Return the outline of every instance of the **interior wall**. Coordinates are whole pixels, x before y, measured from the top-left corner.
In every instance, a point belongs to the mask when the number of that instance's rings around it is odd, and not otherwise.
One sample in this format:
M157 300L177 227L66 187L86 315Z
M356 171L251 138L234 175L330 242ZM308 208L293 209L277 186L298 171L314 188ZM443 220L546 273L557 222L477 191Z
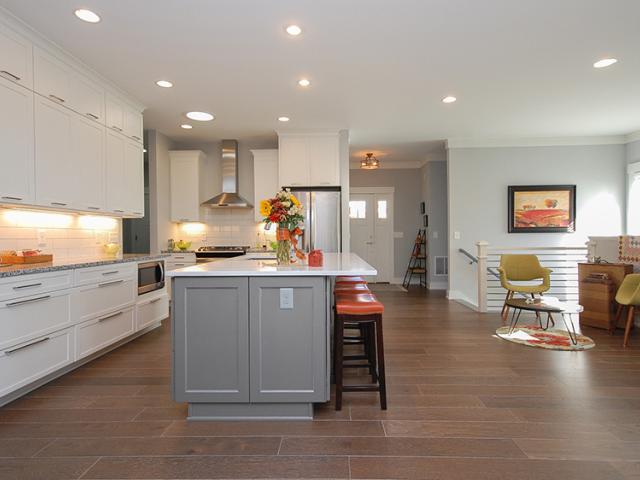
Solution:
M154 130L148 130L147 135L147 146L149 158L149 209L150 239L150 253L158 253L166 248L168 238L175 238L175 224L171 223L170 212L171 195L170 182L170 168L169 151L174 149L173 141L163 134Z
M427 230L429 263L428 268L428 281L430 289L448 289L448 275L435 275L435 256L448 256L447 193L447 165L445 161L430 161L421 168L422 199L425 203L425 211L428 216L428 225Z
M625 145L592 145L584 146L507 147L487 148L457 148L448 150L449 244L449 297L477 305L476 266L470 264L457 250L463 248L476 255L476 241L485 240L493 247L583 245L590 236L604 236L619 235L625 231L626 175L627 154ZM541 185L546 184L577 184L577 205L576 232L564 234L507 234L507 186L512 185Z
M394 276L396 281L404 276L412 250L417 232L421 225L420 203L422 199L421 170L417 169L408 169L350 170L350 187L395 187L394 204Z
M640 161L640 140L636 140L638 141L631 142L626 145L626 158L628 164Z

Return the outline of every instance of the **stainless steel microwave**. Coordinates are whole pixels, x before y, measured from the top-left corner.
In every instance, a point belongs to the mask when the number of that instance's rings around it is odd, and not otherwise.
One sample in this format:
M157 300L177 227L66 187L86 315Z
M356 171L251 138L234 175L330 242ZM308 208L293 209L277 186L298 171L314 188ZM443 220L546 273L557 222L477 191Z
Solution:
M164 260L159 260L157 261L153 261L141 263L138 264L138 295L140 295L165 288L165 275Z

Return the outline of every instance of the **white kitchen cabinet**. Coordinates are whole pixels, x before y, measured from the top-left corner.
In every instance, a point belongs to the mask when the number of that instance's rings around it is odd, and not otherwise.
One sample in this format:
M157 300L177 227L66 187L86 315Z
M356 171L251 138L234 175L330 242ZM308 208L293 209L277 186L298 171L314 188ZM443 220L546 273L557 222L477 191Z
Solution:
M111 129L115 130L119 132L124 132L124 119L125 105L124 101L112 94L107 93L105 102L106 114L106 126Z
M72 315L75 320L81 322L93 318L111 313L115 310L123 309L134 304L137 296L137 286L135 278L128 278L130 279L105 280L97 284L85 286L79 288L73 291L72 296Z
M126 214L140 217L144 217L144 170L143 145L134 140L127 140L125 144L124 171L124 176L122 180L125 188L125 202L124 209Z
M305 134L279 133L279 186L340 186L340 171L339 140L338 133L313 133Z
M143 138L143 120L142 113L134 109L130 105L125 105L124 114L124 134L138 142L142 142Z
M69 175L81 180L74 182L72 192L72 204L74 208L87 211L101 212L106 210L104 180L104 151L105 127L96 122L74 114L71 132L71 160L72 166Z
M64 105L70 108L74 108L72 97L73 88L72 83L74 72L70 66L50 53L40 48L34 47L34 88L35 92L51 100Z
M34 296L73 287L73 277L70 271L57 271L48 273L38 274L22 275L14 277L9 277L0 279L0 300L14 299L29 296Z
M0 77L0 142L3 152L0 158L0 199L1 203L33 204L35 200L34 187L34 93Z
M73 166L71 147L72 128L75 120L73 112L59 104L39 96L35 96L35 168L36 202L42 206L62 208L72 208L74 193L77 181Z
M165 291L163 291L162 295L153 297L148 299L143 296L143 300L139 300L136 306L136 332L149 326L159 322L167 318L169 310L169 298Z
M116 214L121 215L125 214L126 196L124 181L125 149L126 141L125 137L113 131L107 130L105 141L105 174L104 172L106 195L106 200L107 210Z
M135 332L134 317L134 307L130 307L83 323L76 326L76 342L77 360L96 352L130 335Z
M255 220L260 223L263 219L259 207L260 201L265 199L272 198L279 189L278 176L278 149L251 150L253 155L254 163L254 208Z
M200 188L205 157L204 153L200 151L170 151L171 212L171 220L174 222L200 222L202 213Z
M29 89L33 88L33 47L31 42L26 38L4 25L0 24L0 76L8 79Z
M81 115L87 117L104 125L105 123L105 93L104 88L83 75L77 73L71 78L72 90L72 108Z

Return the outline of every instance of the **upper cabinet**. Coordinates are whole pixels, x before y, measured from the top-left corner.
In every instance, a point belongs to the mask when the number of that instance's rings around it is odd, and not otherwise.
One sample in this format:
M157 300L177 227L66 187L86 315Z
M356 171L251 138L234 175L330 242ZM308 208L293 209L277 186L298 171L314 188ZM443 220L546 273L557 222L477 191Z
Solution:
M106 113L107 127L119 132L128 137L142 143L143 133L143 123L142 114L119 97L111 94L107 94L106 99Z
M279 186L340 186L340 171L339 138L338 133L310 133L306 134L294 133L279 133Z
M28 40L4 25L0 24L0 76L1 76L30 89L33 87L33 50L32 43Z
M106 126L109 128L122 133L124 132L124 112L125 106L123 101L117 97L111 94L106 94Z
M34 93L0 77L0 142L3 152L0 158L2 169L0 176L0 200L4 203L33 204L35 200L34 193L34 137L33 133L34 125Z
M71 67L45 50L35 47L34 50L34 88L35 92L49 99L65 106L69 108L73 108L72 95L72 80L74 73Z
M75 74L72 79L72 108L77 112L86 117L105 125L105 90L97 84L88 78L79 74Z
M261 200L272 198L279 189L278 176L278 149L257 149L252 151L254 162L254 205L255 221L260 222L264 219L260 213L259 204Z
M171 221L176 222L198 222L202 221L202 214L200 186L202 181L202 174L204 167L205 154L200 151L171 151L170 154Z
M139 142L142 142L143 136L143 121L142 114L134 109L127 105L126 104L124 112L124 134L129 137Z

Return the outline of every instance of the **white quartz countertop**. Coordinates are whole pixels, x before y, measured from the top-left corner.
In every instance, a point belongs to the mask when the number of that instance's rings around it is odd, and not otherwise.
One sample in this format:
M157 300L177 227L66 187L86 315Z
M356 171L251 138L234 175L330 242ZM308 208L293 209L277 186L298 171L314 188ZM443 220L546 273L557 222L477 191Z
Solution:
M377 274L377 270L354 253L324 253L324 265L320 267L310 267L305 263L300 262L285 266L278 266L273 253L249 253L246 255L214 262L199 264L166 272L167 277L202 277L206 276L219 277L247 276L373 276Z

